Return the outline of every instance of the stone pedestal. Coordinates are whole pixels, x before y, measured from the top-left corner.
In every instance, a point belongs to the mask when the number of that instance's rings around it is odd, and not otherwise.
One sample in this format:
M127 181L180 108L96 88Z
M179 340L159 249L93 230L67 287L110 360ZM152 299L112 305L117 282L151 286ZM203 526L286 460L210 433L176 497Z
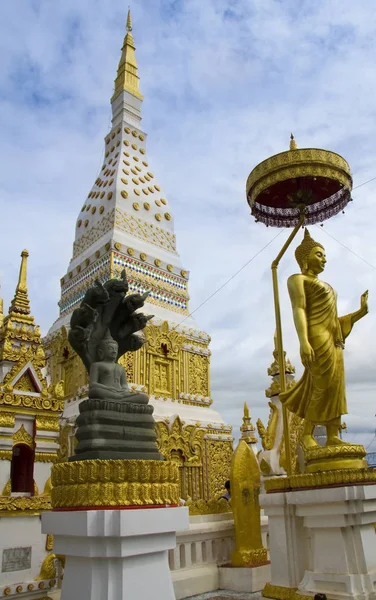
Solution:
M129 393L129 399L122 401L114 401L90 398L80 403L79 408L80 413L76 421L78 428L75 435L78 441L74 456L69 458L70 461L93 460L97 459L104 460L130 460L134 459L143 460L163 460L163 456L159 453L156 440L155 422L153 416L154 407L149 404L147 395L142 393Z
M236 592L242 592L251 593L261 591L269 580L270 582L270 563L264 565L252 567L235 567L227 566L219 567L219 589L224 590L228 590Z
M287 598L286 593L290 592L290 597L311 596L321 591L334 600L355 599L374 600L376 585L376 537L375 532L376 512L376 484L355 485L288 491L278 491L261 495L260 501L269 520L269 533L271 568L271 580L264 590L264 596L272 598Z
M176 531L188 528L189 524L188 509L184 507L172 508L71 511L55 511L43 514L42 521L42 531L54 534L54 552L66 556L66 562L61 600L149 600L154 599L175 600L168 560L168 551L176 546Z

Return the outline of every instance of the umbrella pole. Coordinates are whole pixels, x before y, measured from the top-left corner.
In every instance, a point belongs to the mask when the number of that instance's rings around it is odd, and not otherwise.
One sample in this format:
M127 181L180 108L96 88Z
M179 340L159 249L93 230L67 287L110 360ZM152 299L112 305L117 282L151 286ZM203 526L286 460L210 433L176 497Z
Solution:
M282 393L286 390L285 361L283 346L280 304L278 280L278 269L279 263L303 224L305 219L305 215L302 211L299 220L289 237L285 243L271 266L272 273L273 291L275 312L276 328L277 345L279 369L280 383L280 389ZM286 407L282 404L283 425L285 444L286 466L287 475L291 477L292 471L288 416Z

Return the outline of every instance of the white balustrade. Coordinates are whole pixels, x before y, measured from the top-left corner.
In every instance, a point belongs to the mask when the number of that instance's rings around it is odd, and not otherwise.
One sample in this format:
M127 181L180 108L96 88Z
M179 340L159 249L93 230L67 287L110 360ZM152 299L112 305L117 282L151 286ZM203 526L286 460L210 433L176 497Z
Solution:
M217 590L219 586L219 571L217 567L231 563L231 553L235 549L234 528L234 522L231 512L222 514L191 516L189 530L177 533L177 544L175 549L169 551L169 562L177 600L193 595ZM267 547L267 536L268 518L262 515L262 535L264 546Z

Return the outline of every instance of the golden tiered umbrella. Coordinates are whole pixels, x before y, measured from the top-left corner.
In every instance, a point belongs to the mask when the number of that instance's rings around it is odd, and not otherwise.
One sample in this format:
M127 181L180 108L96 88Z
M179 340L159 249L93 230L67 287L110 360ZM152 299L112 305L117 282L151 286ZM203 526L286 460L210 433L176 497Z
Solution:
M268 226L294 228L288 239L271 265L272 273L276 328L281 392L286 390L285 369L277 271L279 263L301 226L320 223L342 211L351 199L352 179L349 165L340 155L326 150L310 148L299 149L291 133L290 149L266 159L255 167L248 177L246 187L247 199L256 222L261 222ZM286 453L287 473L291 475L291 458L287 410L283 405L283 421Z

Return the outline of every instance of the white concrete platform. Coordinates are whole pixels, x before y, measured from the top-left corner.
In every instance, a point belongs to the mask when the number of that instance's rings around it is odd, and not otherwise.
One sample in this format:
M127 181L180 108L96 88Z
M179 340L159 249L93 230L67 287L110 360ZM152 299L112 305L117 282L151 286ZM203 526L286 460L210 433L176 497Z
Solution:
M375 533L376 511L376 483L368 485L354 485L264 494L260 495L260 501L269 520L269 536L271 567L271 585L286 588L298 588L298 594L311 597L316 593L326 593L332 600L374 600L376 596L376 537Z
M54 534L54 552L67 556L62 589L61 600L149 600L154 599L175 600L175 596L168 561L168 551L176 546L176 531L188 528L189 524L188 508L184 507L170 508L75 511L60 511L44 513L42 517L42 531Z

